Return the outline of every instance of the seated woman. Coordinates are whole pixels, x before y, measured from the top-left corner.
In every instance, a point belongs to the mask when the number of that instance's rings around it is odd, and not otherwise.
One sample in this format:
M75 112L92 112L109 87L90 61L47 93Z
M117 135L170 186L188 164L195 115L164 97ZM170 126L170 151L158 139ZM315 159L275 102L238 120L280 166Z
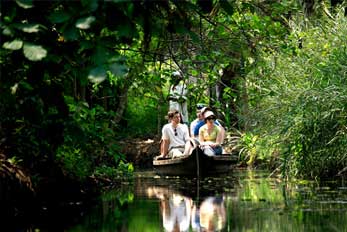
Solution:
M223 140L223 135L220 127L214 124L216 117L212 111L206 111L204 114L204 118L205 124L199 130L199 140L201 149L202 149L207 156L220 155L222 154L222 148L221 144Z
M199 120L196 121L194 125L191 125L191 136L198 139L199 135L199 130L205 123L204 116L205 112L212 111L210 107L204 107L200 109L200 116ZM214 124L220 127L222 135L222 144L225 138L225 129L218 120L214 120Z

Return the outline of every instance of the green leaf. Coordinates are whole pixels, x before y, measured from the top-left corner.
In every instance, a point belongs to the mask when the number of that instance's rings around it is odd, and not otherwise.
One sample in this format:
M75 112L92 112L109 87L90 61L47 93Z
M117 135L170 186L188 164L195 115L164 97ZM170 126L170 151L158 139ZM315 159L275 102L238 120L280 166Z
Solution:
M26 58L32 61L38 61L44 58L47 54L47 50L42 47L43 46L37 45L36 45L28 43L24 43L23 50L24 54Z
M98 0L81 0L82 6L88 8L89 11L95 11L98 7Z
M68 40L72 41L78 39L79 36L78 31L73 25L69 26L68 26L66 30L63 31L63 37L66 39L64 40Z
M8 36L13 36L13 32L9 27L5 26L4 27L4 28L2 32L3 35Z
M104 63L108 58L110 54L109 50L103 46L101 45L97 45L96 50L92 57L91 58L95 65L100 65Z
M200 38L199 35L191 31L189 31L189 34L193 42L198 43L200 42Z
M16 0L16 3L21 7L25 9L28 9L33 7L32 0Z
M27 82L23 80L22 82L21 80L19 84L25 89L30 90L30 91L34 89L31 85L32 84L30 84Z
M16 39L10 42L6 42L3 44L3 48L11 50L17 50L21 49L23 45L23 41L21 40Z
M89 81L95 84L98 84L102 82L106 79L106 70L100 66L91 70L88 76Z
M40 31L40 25L38 24L20 24L18 25L17 23L16 27L21 30L28 33L35 33Z
M89 16L89 17L78 19L75 25L77 28L85 30L85 29L89 29L90 28L90 24L94 22L96 18L93 16Z
M49 20L53 23L60 23L65 22L70 19L71 16L67 13L63 11L56 11L49 15Z

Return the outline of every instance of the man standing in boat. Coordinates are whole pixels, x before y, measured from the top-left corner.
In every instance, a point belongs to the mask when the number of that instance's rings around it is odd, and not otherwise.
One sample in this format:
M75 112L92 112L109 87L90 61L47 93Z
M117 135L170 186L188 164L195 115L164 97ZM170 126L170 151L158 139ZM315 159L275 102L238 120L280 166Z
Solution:
M177 110L169 110L167 117L170 122L163 126L162 131L162 140L160 150L161 153L159 157L158 155L155 159L172 158L189 155L193 148L190 141L189 131L187 125L181 123L181 113Z
M189 117L188 119L187 98L187 87L183 80L182 74L178 71L176 71L172 73L171 79L172 85L170 86L169 97L169 109L176 109L182 114L181 121L182 122L188 125Z

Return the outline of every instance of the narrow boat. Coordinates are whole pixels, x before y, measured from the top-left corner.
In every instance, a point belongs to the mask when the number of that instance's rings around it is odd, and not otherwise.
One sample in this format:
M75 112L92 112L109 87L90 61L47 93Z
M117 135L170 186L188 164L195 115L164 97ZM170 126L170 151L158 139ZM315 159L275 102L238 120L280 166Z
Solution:
M237 163L238 157L235 155L230 154L226 154L215 156L206 156L201 149L197 147L193 151L190 156L184 156L175 158L171 158L158 160L153 160L153 166L156 173L160 175L175 175L198 176L203 176L215 174L223 173L227 172L231 170L233 164Z

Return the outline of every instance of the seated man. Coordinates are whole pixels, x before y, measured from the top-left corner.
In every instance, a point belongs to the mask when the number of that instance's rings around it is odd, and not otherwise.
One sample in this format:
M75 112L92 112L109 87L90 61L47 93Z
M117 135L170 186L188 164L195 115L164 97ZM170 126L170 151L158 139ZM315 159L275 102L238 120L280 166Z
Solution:
M173 110L174 111L169 111L167 116L169 121L169 123L163 126L162 131L162 141L160 149L160 156L157 156L156 159L167 158L173 158L181 156L185 156L190 154L193 148L192 144L190 141L189 133L187 125L180 123L181 117L179 111Z
M195 129L197 124L204 121L203 114L202 116L201 111L205 106L206 108L206 105L201 103L200 103L198 104L197 105L196 110L196 114L197 118L191 122L190 127L190 136L193 138L198 138L198 135L195 135L194 132Z

